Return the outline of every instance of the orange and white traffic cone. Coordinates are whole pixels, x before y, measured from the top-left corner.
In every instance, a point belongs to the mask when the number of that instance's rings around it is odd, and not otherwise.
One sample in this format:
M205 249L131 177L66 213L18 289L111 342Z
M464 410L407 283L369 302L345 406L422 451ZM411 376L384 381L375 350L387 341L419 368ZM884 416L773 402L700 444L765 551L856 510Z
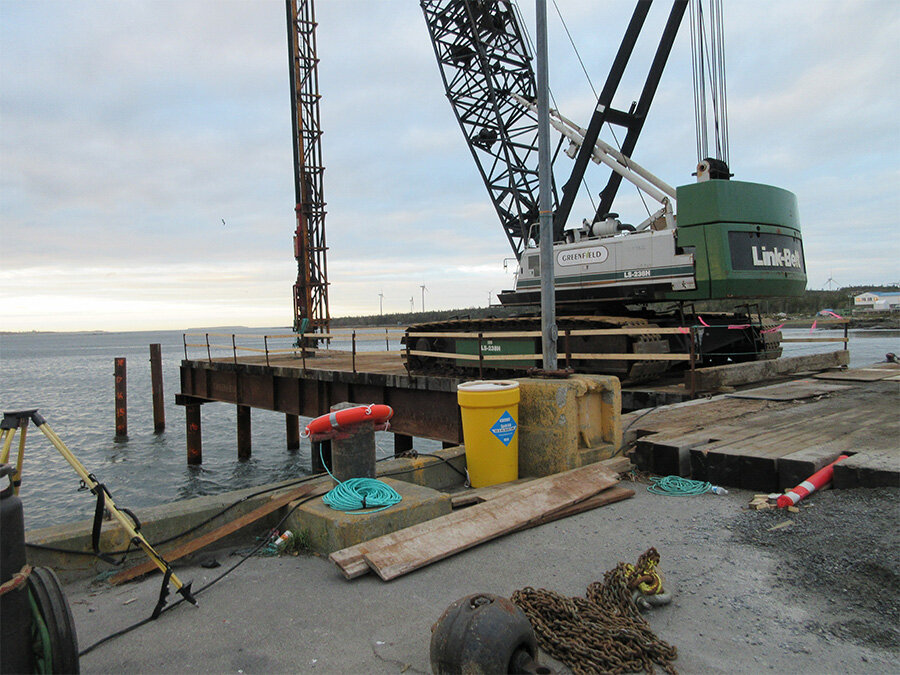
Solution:
M802 482L797 486L783 495L779 496L777 500L777 507L782 508L794 505L812 493L830 483L832 479L835 464L848 458L848 455L842 455L833 462L816 472L806 480Z

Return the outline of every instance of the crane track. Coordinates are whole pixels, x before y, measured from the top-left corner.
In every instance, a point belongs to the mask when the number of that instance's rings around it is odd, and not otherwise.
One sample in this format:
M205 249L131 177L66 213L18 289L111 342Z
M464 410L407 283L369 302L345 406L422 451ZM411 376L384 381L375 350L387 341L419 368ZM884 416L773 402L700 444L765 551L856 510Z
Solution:
M606 354L667 353L671 350L665 336L654 334L629 335L565 336L567 330L656 327L653 323L639 317L586 315L558 317L559 340L558 345L560 367L569 367L578 372L614 375L628 381L643 381L657 378L670 367L673 362L662 360L604 359L576 358L580 354ZM455 319L417 324L409 327L401 342L412 352L477 354L478 339L470 337L452 337L452 333L510 333L510 338L494 336L485 340L493 353L534 354L541 352L541 337L515 337L516 333L540 331L541 323L539 316L520 316L516 317L473 319ZM470 376L488 377L507 376L541 365L534 360L498 362L444 358L404 353L404 363L409 373L417 375ZM417 337L418 333L443 334Z

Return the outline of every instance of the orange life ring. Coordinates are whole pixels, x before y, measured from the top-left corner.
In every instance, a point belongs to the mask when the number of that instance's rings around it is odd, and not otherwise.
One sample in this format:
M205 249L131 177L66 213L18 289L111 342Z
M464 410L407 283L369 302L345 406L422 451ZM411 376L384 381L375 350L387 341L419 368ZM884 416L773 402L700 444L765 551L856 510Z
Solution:
M363 422L370 421L374 422L376 426L387 424L393 413L392 407L381 404L373 404L366 406L360 406L334 411L313 419L305 428L301 436L305 438L313 434L319 434L326 433L339 427L346 427Z

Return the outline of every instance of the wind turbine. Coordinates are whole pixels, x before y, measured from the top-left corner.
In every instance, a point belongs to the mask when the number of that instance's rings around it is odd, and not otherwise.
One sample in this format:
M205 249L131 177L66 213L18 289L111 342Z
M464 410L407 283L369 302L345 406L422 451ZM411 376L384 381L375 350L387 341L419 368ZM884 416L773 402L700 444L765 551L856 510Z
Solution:
M826 282L826 286L828 286L829 290L833 290L833 286L836 282L834 280L832 274L834 273L830 272L828 280Z
M414 297L411 296L410 301L410 311L411 313L414 312Z
M384 316L383 315L383 298L384 296L383 291L378 293L380 306L380 315Z
M425 309L425 294L427 290L427 289L424 283L423 283L420 287L422 291L422 310L424 313Z

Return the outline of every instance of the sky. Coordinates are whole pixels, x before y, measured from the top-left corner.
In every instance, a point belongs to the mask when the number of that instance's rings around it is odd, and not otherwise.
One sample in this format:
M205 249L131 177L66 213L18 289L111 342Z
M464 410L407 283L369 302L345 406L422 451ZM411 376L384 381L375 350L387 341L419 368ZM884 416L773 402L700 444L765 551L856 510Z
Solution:
M292 319L294 200L285 6L278 0L0 0L0 297L0 331L184 329L201 326L290 326ZM370 314L432 309L485 306L499 290L513 286L511 252L447 100L419 4L414 0L319 0L316 8L331 316ZM900 282L898 84L900 5L895 0L732 0L724 4L731 169L737 179L781 186L798 196L810 288ZM696 164L689 25L684 21L633 158L672 185L690 183ZM595 88L601 87L634 5L616 0L557 0L557 5ZM586 127L595 99L552 1L548 5L550 83L554 106ZM658 1L613 105L624 109L636 98L669 7ZM626 221L639 222L644 211L634 190L623 187L616 207ZM607 173L589 170L586 183L595 194L605 185ZM572 211L578 221L594 212L583 194ZM519 5L533 37L534 2L522 0ZM559 185L572 166L564 155L554 167Z

